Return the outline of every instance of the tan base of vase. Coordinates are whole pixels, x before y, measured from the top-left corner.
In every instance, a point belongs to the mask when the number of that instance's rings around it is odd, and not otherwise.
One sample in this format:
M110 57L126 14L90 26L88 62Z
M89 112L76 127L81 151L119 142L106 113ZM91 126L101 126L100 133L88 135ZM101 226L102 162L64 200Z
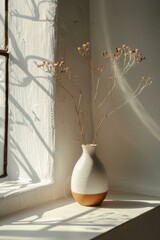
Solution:
M100 205L103 201L107 194L107 192L96 194L81 194L73 192L72 193L72 194L74 198L80 205L89 206L93 206Z

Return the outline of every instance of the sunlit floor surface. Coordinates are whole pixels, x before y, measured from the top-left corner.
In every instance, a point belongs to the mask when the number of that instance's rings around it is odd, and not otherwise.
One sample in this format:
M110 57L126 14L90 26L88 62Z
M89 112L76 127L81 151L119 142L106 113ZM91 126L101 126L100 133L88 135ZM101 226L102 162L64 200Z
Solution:
M42 240L62 240L66 239L71 240L85 240L92 239L108 231L120 228L132 222L131 220L144 213L156 207L160 204L160 198L156 198L120 192L110 192L106 199L100 207L88 207L80 206L79 204L74 202L72 198L63 199L56 202L46 204L40 207L24 211L5 217L0 220L0 240L33 240L37 239ZM125 240L125 238L106 238L101 239L117 240L121 239ZM118 228L114 228L122 224L124 224ZM104 238L104 235L100 236Z

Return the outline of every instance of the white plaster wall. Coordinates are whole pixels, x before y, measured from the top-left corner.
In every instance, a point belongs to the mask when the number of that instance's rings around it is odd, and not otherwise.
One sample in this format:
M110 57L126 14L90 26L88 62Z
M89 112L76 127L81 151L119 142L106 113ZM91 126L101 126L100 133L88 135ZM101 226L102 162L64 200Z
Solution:
M126 0L121 1L115 0L90 0L90 22L91 40L93 48L92 55L92 61L100 63L99 53L105 50L112 50L116 47L126 44L133 48L139 48L147 58L142 65L137 67L137 70L131 72L127 77L133 83L138 76L152 76L154 80L152 85L147 89L136 99L132 101L129 105L118 111L108 119L101 130L98 140L99 154L105 164L108 171L109 181L111 189L115 189L145 194L157 196L160 196L160 145L160 110L159 106L160 98L159 92L160 86L159 51L160 53L160 14L159 16L160 2L157 0L139 0L130 1ZM117 95L124 95L120 91ZM117 97L114 103L119 100Z
M9 180L18 180L34 182L53 182L55 183L46 190L46 195L48 199L68 196L70 189L70 179L74 165L81 153L81 145L80 134L77 121L77 117L73 106L70 97L65 94L58 87L55 92L55 81L46 73L37 68L35 63L39 63L44 59L55 61L62 58L72 67L74 73L78 76L77 83L83 90L83 103L87 105L88 117L85 126L87 129L86 138L89 143L92 135L92 121L90 105L90 97L91 93L90 86L90 72L86 64L76 51L78 46L89 40L89 16L88 18L89 6L88 1L82 1L74 0L66 1L62 0L58 1L28 1L12 0L9 6L9 40L10 62L9 87L9 130L8 153L8 174ZM76 92L72 89L74 95L77 97ZM52 188L53 196L51 193Z
M55 97L55 92L53 84L53 79L49 79L45 73L37 68L36 63L40 63L44 59L54 60L56 40L55 31L55 20L57 4L57 1L29 1L13 0L9 2L9 48L10 56L9 91L9 129L8 152L8 175L10 180L21 180L37 182L42 181L53 181L53 175L54 152L55 144L55 119L54 115Z
M89 68L84 60L77 52L77 47L90 40L89 39L89 5L88 1L84 0L78 1L80 0L59 0L58 21L58 36L57 55L57 59L63 59L67 65L71 67L72 73L77 76L75 83L83 92L82 99L82 105L87 107L87 116L85 124L85 133L86 141L90 143L92 136L93 125L92 127L91 102L90 73ZM61 91L62 89L57 88L56 115L56 149L55 153L56 159L55 168L56 166L55 177L57 184L57 193L61 194L66 196L70 190L70 183L72 171L74 166L76 162L79 158L82 151L81 146L82 142L80 136L80 130L79 130L77 118L73 104L70 96ZM77 101L78 97L76 89L73 85L66 81L66 86L72 93Z
M62 58L72 67L73 73L77 75L77 84L83 91L83 104L87 106L87 111L88 117L85 126L87 130L86 137L87 142L90 142L92 131L92 121L90 105L91 101L90 97L91 93L90 86L90 71L85 63L76 51L78 46L89 40L89 8L88 1L68 0L33 1L31 0L11 0L9 6L9 41L10 61L9 66L10 70L9 77L9 129L8 152L8 178L2 180L1 186L0 207L0 216L7 214L26 208L31 207L50 200L54 200L61 197L70 197L70 180L73 168L81 153L81 148L80 133L78 128L77 119L72 102L69 96L65 95L59 88L55 89L55 83L54 79L44 72L37 68L35 62L39 63L45 59L56 61ZM73 87L71 90L77 99L76 92Z

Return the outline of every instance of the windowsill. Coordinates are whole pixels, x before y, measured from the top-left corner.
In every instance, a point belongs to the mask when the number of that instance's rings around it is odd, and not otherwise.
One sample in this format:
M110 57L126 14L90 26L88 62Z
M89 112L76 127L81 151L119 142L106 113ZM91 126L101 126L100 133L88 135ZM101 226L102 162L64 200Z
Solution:
M154 208L160 204L160 198L151 197L127 193L111 191L101 206L97 207L87 207L81 206L71 198L68 198L46 204L36 208L27 210L11 215L0 220L0 239L15 240L23 239L28 240L34 239L49 240L53 239L60 240L68 239L81 240L89 240L126 222Z
M30 208L49 201L55 199L55 194L53 194L53 189L54 183L50 181L44 181L37 183L30 182L24 181L14 181L7 178L5 178L0 180L0 218L9 214L28 208Z
M10 179L6 177L7 178L0 179L0 199L8 197L12 195L14 195L19 194L23 192L23 193L30 190L51 184L51 181L42 181L37 183L29 182L30 181L11 180Z

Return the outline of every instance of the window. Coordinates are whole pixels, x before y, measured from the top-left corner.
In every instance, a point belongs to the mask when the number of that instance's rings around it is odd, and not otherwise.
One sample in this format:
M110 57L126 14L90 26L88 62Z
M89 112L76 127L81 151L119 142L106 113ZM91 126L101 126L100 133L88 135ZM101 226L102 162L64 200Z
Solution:
M3 177L7 175L6 166L7 168L7 137L8 133L7 129L8 121L8 61L9 57L8 48L8 0L5 0L1 2L0 13L0 30L1 28L0 35L0 177Z

